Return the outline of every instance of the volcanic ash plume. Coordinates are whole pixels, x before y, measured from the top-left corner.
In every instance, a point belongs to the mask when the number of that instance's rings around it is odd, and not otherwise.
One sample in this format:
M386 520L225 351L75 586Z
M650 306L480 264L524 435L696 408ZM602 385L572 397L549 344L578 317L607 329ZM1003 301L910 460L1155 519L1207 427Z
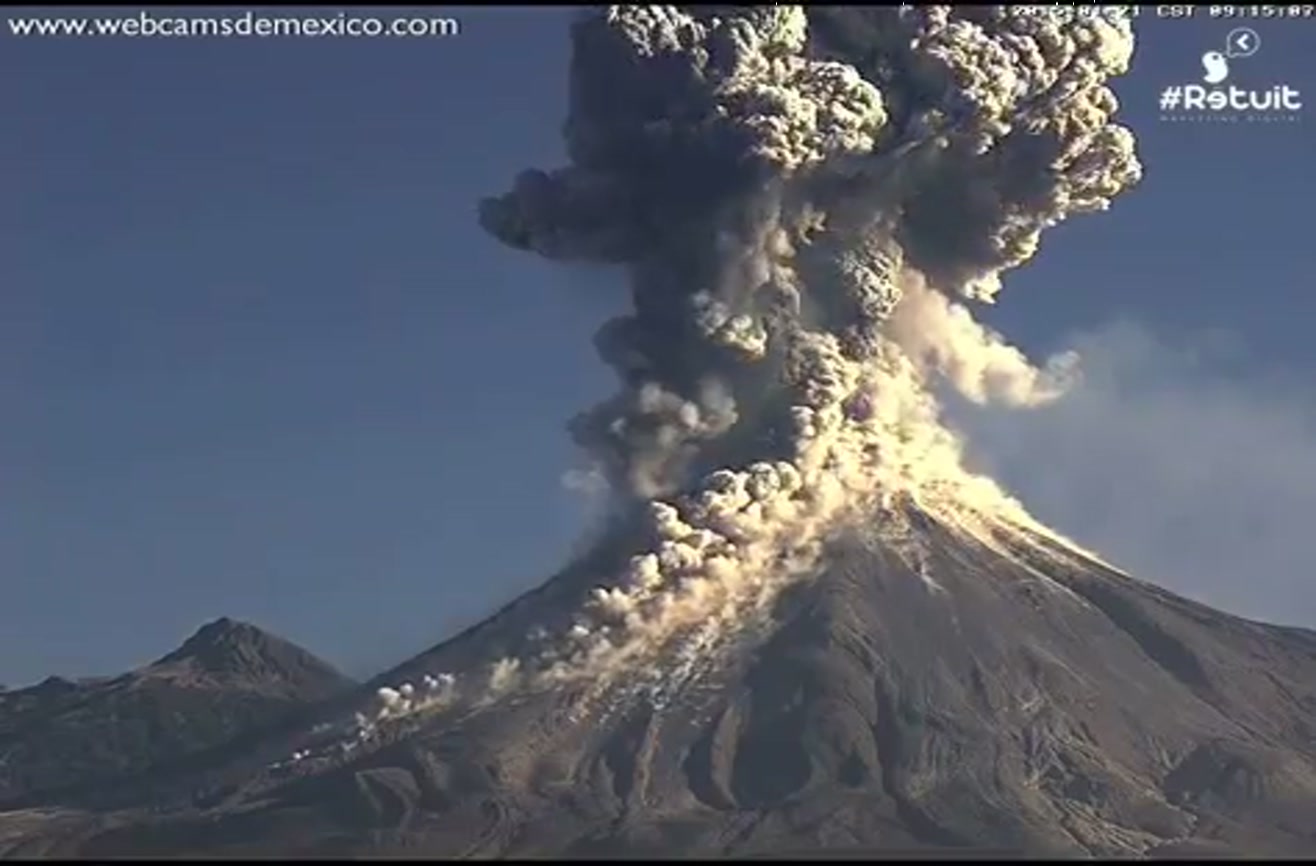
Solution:
M627 273L635 312L604 324L596 344L623 384L617 395L575 419L572 430L614 492L646 509L650 536L623 575L604 575L573 626L532 658L500 661L493 678L499 688L623 670L642 653L693 661L770 599L783 582L807 572L829 532L851 519L879 516L894 539L917 513L984 542L1045 532L993 482L965 470L958 440L940 421L934 388L949 385L969 399L1030 406L1055 398L1073 373L1070 357L1039 368L972 317L966 302L993 300L1003 272L1030 259L1044 229L1077 212L1100 210L1141 175L1131 133L1110 121L1118 104L1104 82L1128 68L1134 38L1116 9L1055 10L1044 16L981 8L657 7L591 9L574 25L567 168L522 173L510 193L482 204L483 227L505 243L552 259L615 263Z

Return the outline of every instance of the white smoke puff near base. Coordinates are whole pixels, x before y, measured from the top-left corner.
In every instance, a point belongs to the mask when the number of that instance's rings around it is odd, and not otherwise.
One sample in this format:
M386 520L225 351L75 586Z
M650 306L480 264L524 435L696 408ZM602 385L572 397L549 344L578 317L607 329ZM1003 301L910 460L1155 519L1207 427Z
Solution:
M522 678L520 659L507 658L497 660L491 667L488 682L488 689L495 694L500 694L516 686Z

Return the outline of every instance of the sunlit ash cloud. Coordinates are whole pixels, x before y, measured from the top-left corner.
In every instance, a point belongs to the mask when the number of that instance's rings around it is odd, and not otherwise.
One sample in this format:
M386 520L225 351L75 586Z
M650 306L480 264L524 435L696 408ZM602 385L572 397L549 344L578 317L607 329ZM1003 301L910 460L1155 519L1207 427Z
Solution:
M523 172L509 192L480 205L483 228L506 245L554 260L612 264L626 277L633 311L602 325L595 342L621 383L615 395L578 416L569 427L591 462L590 485L606 484L614 504L641 522L627 568L603 575L562 633L546 633L528 656L497 660L489 676L461 678L444 701L583 680L604 685L619 671L662 671L695 665L792 582L807 578L829 536L850 521L875 522L893 538L909 530L914 512L985 544L1053 535L992 480L965 468L960 437L945 423L933 390L947 385L971 401L1029 409L1056 399L1077 375L1077 358L1064 354L1039 367L973 316L972 305L997 299L1004 274L1033 256L1043 231L1074 214L1100 210L1141 177L1131 132L1111 121L1118 105L1106 82L1127 70L1134 47L1128 23L1115 14L1022 16L1005 7L628 7L591 8L573 25L566 168Z

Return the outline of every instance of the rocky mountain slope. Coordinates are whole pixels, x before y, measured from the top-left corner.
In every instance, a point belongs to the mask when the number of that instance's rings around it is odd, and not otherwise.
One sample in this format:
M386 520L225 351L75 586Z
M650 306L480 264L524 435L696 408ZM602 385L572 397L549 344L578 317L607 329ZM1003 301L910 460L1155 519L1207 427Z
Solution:
M299 708L345 690L352 682L315 656L256 627L224 618L205 625L177 649L150 665L118 677L78 681L52 677L33 687L0 693L0 806L64 799L199 755L240 735L280 721Z
M1196 856L1227 853L1294 855L1316 851L1316 633L1249 622L1188 601L1088 560L1068 563L1021 549L1009 556L973 545L928 524L922 573L860 531L836 540L822 572L782 596L772 626L660 704L638 699L582 703L579 688L521 694L480 709L417 718L359 754L327 753L280 774L238 760L220 798L151 817L140 811L8 815L0 824L51 854L132 855L720 856L909 854L913 853ZM401 667L395 677L456 667L525 630L580 576L567 573L519 605Z

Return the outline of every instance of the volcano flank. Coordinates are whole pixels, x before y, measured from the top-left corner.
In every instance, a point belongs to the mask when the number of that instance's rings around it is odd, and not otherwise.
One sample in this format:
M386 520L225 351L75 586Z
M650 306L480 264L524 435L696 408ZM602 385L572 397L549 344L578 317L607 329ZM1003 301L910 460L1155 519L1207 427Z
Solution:
M1246 622L1131 578L1040 523L995 481L968 469L963 438L941 415L939 393L1026 410L1062 398L1083 365L1068 352L1037 366L971 312L1001 294L1008 271L1032 258L1047 227L1103 209L1142 178L1133 132L1113 122L1119 104L1106 82L1129 68L1135 39L1118 6L1025 15L1009 7L876 7L620 6L585 10L573 27L566 167L521 173L510 192L480 204L480 225L508 248L614 267L628 284L633 312L604 323L595 340L619 390L569 424L593 482L607 491L610 521L588 553L493 617L342 697L325 698L288 725L194 758L184 771L149 770L112 800L55 796L0 816L0 851L76 856L257 856L610 857L649 856L1199 856L1316 854L1316 632ZM208 669L248 668L257 658L209 642L189 653Z
M927 569L939 589L857 531L836 539L817 577L779 596L772 628L660 706L644 700L581 706L581 690L557 689L520 695L480 710L438 715L400 727L363 756L316 756L282 778L239 762L195 778L223 792L210 803L180 800L162 816L130 809L98 814L57 808L0 816L0 829L22 823L26 834L51 834L49 854L89 856L400 855L459 857L537 856L1002 855L1303 855L1316 850L1315 633L1247 622L1179 598L1092 562L1047 566L1046 573L927 525ZM394 680L425 669L452 668L527 629L555 586L393 671Z

